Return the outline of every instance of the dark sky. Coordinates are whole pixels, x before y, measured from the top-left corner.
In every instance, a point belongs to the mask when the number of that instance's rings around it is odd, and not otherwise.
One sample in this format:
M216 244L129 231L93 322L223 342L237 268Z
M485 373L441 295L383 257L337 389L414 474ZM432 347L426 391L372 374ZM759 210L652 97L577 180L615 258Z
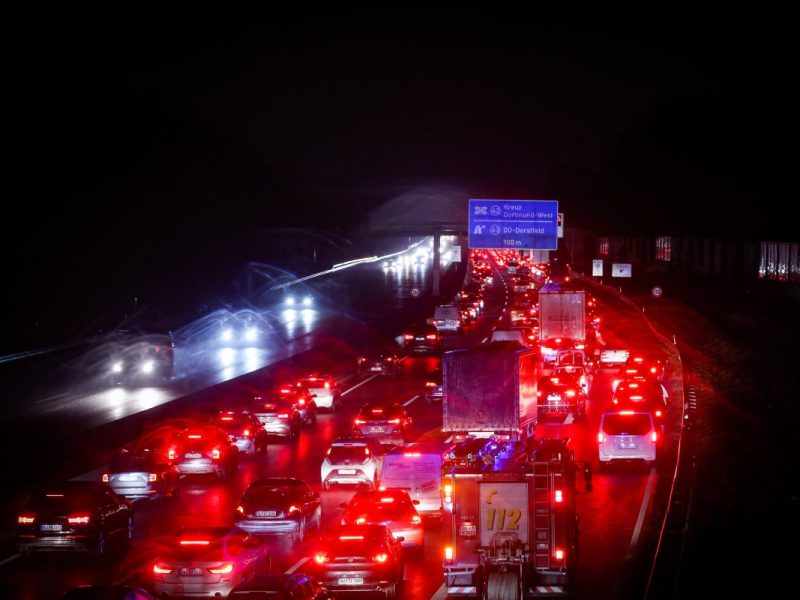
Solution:
M285 226L348 229L365 220L371 208L403 192L445 185L473 197L558 198L569 222L600 232L698 234L755 239L797 238L792 218L772 218L777 200L787 193L790 131L795 128L792 53L781 19L760 19L747 15L650 15L631 28L609 16L566 27L526 13L501 16L426 14L302 18L271 16L199 25L152 15L106 17L104 25L76 14L44 23L32 18L18 23L7 77L10 178L5 224L10 279L25 319L79 309L92 314L137 294L162 298L200 294L227 284L252 251L252 240L267 228Z

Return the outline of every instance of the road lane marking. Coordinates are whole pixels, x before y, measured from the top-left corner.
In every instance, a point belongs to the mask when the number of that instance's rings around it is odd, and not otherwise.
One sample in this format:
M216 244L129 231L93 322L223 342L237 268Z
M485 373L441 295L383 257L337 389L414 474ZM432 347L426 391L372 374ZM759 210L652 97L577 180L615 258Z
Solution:
M0 566L4 565L20 557L20 556L19 552L1 561L0 562Z
M563 424L565 425L569 425L573 423L574 422L574 418L572 413L569 413L565 419Z
M417 399L419 398L419 394L417 394L409 400L403 404L403 407L409 406L412 403Z
M625 562L629 561L633 558L645 516L649 504L649 500L655 481L656 468L652 467L650 471L649 477L642 503L626 557L625 558Z
M444 600L447 596L445 585L443 582L442 584L431 597L431 600Z
M293 573L309 560L309 557L304 557L299 560L285 572L286 575L290 575Z
M489 338L487 337L485 337L482 341L483 344L487 343Z
M341 394L342 396L346 395L352 391L365 384L378 376L378 374L375 374L345 391Z

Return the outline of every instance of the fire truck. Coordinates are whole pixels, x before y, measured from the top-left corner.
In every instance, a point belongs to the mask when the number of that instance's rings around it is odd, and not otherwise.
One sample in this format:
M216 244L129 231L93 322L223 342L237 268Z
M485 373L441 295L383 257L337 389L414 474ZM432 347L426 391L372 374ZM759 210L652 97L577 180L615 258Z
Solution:
M582 469L585 483L584 491L592 491L590 466L576 463L568 439L542 439L529 442L509 441L495 453L493 462L452 469L443 475L442 489L445 514L443 520L445 547L443 567L446 591L449 597L470 597L498 600L568 596L570 574L578 559L578 518L575 507L576 487L576 472Z

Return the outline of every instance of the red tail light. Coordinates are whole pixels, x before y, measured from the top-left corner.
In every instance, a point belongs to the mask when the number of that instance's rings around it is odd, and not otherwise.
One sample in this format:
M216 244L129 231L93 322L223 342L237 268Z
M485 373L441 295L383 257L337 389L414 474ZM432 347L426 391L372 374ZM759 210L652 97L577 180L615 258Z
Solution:
M172 573L173 569L166 565L162 563L156 563L153 567L153 573L157 575L168 574Z
M656 431L652 431L651 434L651 441L654 443L656 443L658 438L657 432Z
M401 421L399 418L395 418L388 421L388 423L393 424L400 424L400 420Z
M326 381L324 384L325 389L330 389L331 385L330 382Z
M557 503L562 503L563 501L563 492L561 489L558 489L554 490L554 502Z
M600 432L599 431L597 438L599 443L604 443L606 440L604 433Z
M370 456L370 452L369 448L365 447L364 449L365 453L365 456Z
M407 334L404 337L405 340L411 340L415 337L413 335Z
M219 460L221 455L220 450L216 448L212 450L212 459L215 460Z
M72 525L85 525L89 524L90 520L90 516L86 514L76 514L78 515L68 516L68 523Z
M236 508L236 510L240 515L244 515L245 511L243 506L242 505L238 505Z
M233 572L234 566L232 563L226 563L218 567L212 568L207 569L209 573L214 574L229 574Z
M558 561L562 561L564 560L565 554L564 550L556 548L554 552L554 559Z
M655 416L660 418L661 416L662 418L662 411L660 410L656 410L655 412Z
M102 482L104 483L108 483L109 481L109 474L105 473L102 476Z
M157 482L158 480L158 474L154 473L150 473L148 476L148 481L151 482Z
M361 425L366 423L366 421L361 419L358 419L358 418L354 420L354 423L357 425Z
M411 523L416 525L421 523L421 517L418 515L412 515L411 519Z
M443 491L444 501L447 505L452 503L452 484L446 484L443 487Z
M202 435L198 434L191 434L187 436L190 439L202 439Z
M34 513L27 513L18 516L18 524L32 524L35 520L36 517Z
M249 437L250 435L250 431L249 429L245 429L243 432L243 437Z
M438 338L437 337L435 334L428 334L426 337L427 340L434 341Z
M233 421L233 417L229 416L225 416L220 418L222 419L220 420L225 421Z
M295 505L293 505L289 506L287 513L291 515L291 514L300 512L300 508L299 507Z
M378 563L383 563L387 562L388 558L389 558L387 553L379 553L373 556L373 560Z
M182 540L178 543L182 546L208 546L211 542L208 540L186 539Z
M174 449L170 449L168 452L168 460L172 461L173 460L176 458L176 453Z
M298 406L304 406L306 403L305 399L301 398L297 401Z
M576 394L577 393L573 390L567 390L566 393L565 393L567 397L574 397Z
M314 554L314 561L318 564L323 564L326 562L328 562L329 558L327 554L323 552L319 552Z

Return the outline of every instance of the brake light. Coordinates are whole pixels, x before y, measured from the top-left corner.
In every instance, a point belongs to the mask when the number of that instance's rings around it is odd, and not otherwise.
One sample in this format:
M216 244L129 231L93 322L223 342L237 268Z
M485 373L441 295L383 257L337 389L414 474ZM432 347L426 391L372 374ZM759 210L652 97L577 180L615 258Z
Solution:
M287 514L292 514L298 512L300 512L300 508L295 505L290 505L287 512L289 513Z
M564 394L568 397L574 397L576 394L577 393L573 390L567 390Z
M357 425L361 425L366 423L366 421L362 419L358 419L358 418L354 420L354 423Z
M586 347L582 344L579 344L575 346L575 349L580 350L582 350Z
M172 573L173 569L166 565L157 563L153 567L153 572L157 575L164 574L168 574Z
M655 412L655 416L658 417L662 417L662 411L660 410L656 410Z
M563 501L563 492L561 489L558 489L554 490L554 502L557 503L562 503Z
M227 563L215 568L208 568L208 572L212 574L229 574L233 572L234 567L232 563Z
M380 498L380 502L385 503L390 503L394 502L394 498L390 496L388 497L382 497Z
M650 370L651 373L655 374L657 370L656 367L651 367Z
M108 483L109 481L109 474L105 473L102 476L102 482L104 483Z
M373 560L378 563L385 563L388 559L388 554L386 553L380 553L373 556Z
M18 516L18 524L32 524L35 520L35 514L31 513L26 513L28 514L23 514Z
M411 519L411 523L416 525L421 523L421 517L418 515L412 515Z
M365 447L364 449L365 453L365 456L370 456L370 452L369 448Z
M629 385L628 383L628 388L633 389L638 389L638 383L630 383Z
M179 544L182 546L207 546L210 544L209 540L204 540L187 539L183 540L180 540Z
M221 420L224 421L233 421L233 417L227 416L223 417L221 417Z
M305 399L301 398L300 398L297 403L300 406L304 406L306 402Z
M364 537L360 535L342 535L338 537L340 541L345 541L362 540L365 538Z
M426 387L433 388L437 387L437 385L435 382L427 381L426 383Z
M243 437L249 437L250 435L250 431L249 429L245 429L243 432Z
M437 338L438 337L434 334L428 334L425 338L431 341L435 341Z
M555 549L554 554L554 556L555 560L559 561L563 561L564 559L565 554L563 550L561 549Z
M537 397L541 397L542 396L542 392L541 391L537 391Z
M651 434L651 441L654 443L658 442L657 441L657 433L656 431L652 431Z
M158 480L158 474L154 473L150 473L148 476L148 481L151 482L157 482Z
M191 434L187 436L190 439L202 439L202 435L198 434Z
M606 440L604 433L600 432L598 434L598 442L600 443L604 443Z
M356 525L361 525L366 523L366 518L364 517L357 517L355 521Z
M558 384L560 380L559 379L558 377L551 377L551 382L555 384Z
M417 458L421 456L422 455L418 452L408 452L403 454L406 457L415 457Z
M283 419L287 419L289 418L289 414L287 413L279 413L278 416L278 418Z
M450 562L452 562L454 554L452 546L446 546L444 550L445 561Z
M619 412L620 415L633 415L634 413L634 411L630 410L624 410Z
M394 419L392 419L388 421L388 423L393 424L400 424L400 421L402 421L398 418Z
M80 515L75 515L68 517L68 523L72 525L84 525L88 524L90 520L90 516L85 514L78 514Z
M330 389L331 385L330 382L326 381L324 384L325 389Z
M452 485L450 484L444 484L443 489L444 499L445 503L450 504L452 503Z
M317 564L323 564L329 560L329 559L326 553L322 552L315 553L314 560Z
M643 357L637 357L639 356L633 358L634 362L641 363L645 360L644 359Z
M643 400L643 396L641 395L632 395L628 398L632 401L639 401Z
M239 514L244 515L244 508L242 505L238 505L236 508L236 510Z
M413 335L407 334L404 337L405 340L411 340L415 337Z
M288 394L292 392L292 389L287 387L283 387L285 388L281 388L279 393L284 394Z
M383 409L373 409L370 411L374 414L381 414L384 412Z
M212 459L215 460L219 460L221 455L219 449L216 448L212 450Z
M175 459L176 457L176 453L174 449L170 449L168 452L168 458L170 461Z

